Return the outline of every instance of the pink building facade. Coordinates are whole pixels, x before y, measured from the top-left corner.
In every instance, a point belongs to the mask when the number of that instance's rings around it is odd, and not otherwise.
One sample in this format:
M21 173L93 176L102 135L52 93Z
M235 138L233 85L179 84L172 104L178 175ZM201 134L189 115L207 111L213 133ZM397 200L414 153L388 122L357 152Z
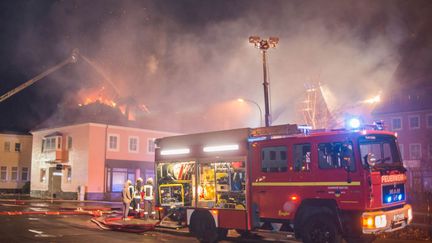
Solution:
M161 137L174 135L174 133L136 128L95 123L84 123L75 125L32 131L33 139L31 175L31 197L72 199L103 200L110 200L119 198L125 181L129 179L134 182L140 177L145 180L154 177L154 139Z

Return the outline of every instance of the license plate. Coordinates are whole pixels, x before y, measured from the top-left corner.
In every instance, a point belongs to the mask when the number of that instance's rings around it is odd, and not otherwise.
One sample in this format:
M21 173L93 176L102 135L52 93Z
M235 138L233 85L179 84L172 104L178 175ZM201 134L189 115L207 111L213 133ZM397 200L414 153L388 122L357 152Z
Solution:
M399 213L401 214L396 214L393 216L393 220L396 221L404 220L404 218L405 218L403 213Z

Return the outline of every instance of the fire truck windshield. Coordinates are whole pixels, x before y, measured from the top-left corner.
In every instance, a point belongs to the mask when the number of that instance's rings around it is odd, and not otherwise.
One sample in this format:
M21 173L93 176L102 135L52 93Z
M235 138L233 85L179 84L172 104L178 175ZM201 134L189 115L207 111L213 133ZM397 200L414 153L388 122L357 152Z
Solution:
M386 135L367 135L359 138L360 150L363 167L367 168L371 166L368 162L368 156L371 156L375 158L374 164L372 167L377 169L379 168L398 167L402 167L402 162L399 150L394 136Z

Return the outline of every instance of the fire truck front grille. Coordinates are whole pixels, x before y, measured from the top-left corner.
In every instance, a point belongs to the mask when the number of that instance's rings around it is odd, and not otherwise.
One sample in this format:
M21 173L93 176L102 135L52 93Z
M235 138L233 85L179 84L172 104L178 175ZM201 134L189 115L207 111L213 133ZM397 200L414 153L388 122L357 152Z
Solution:
M406 197L405 194L405 185L403 184L394 184L390 185L383 185L382 190L382 200L383 204L389 204L397 202L404 201Z

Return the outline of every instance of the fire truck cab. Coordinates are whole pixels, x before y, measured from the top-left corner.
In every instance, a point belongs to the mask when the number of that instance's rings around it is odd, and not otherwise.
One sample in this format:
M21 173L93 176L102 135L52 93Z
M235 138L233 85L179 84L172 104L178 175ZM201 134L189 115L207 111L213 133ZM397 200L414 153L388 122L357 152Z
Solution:
M247 128L168 137L156 140L156 206L166 214L174 208L182 212L180 218L200 241L213 242L226 236L228 229L234 229L243 234L254 230L290 231L305 242L335 242L342 240L361 239L381 233L402 229L412 221L412 208L407 202L406 177L395 133L377 130L357 130L309 131L298 126L284 125L251 129Z

